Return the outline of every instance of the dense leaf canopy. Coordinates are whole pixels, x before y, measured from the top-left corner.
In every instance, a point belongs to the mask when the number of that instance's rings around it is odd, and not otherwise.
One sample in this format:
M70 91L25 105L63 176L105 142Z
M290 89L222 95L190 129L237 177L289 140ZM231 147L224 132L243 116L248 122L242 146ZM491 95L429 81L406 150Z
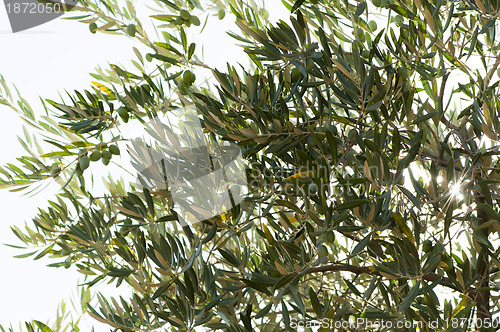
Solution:
M22 140L28 154L0 169L2 186L26 191L45 181L58 181L63 188L47 209L41 210L25 230L12 228L27 247L41 248L32 255L56 258L52 266L75 267L86 276L85 292L97 295L81 297L89 315L119 331L167 329L191 332L196 326L225 331L273 331L293 328L316 319L331 324L357 318L373 321L410 322L431 332L456 323L454 331L480 330L497 330L489 325L499 314L499 162L500 106L497 67L500 62L496 23L499 7L497 1L397 0L348 1L283 1L291 16L285 21L269 22L267 10L252 1L149 1L159 12L152 16L160 37L150 38L129 0L124 7L111 0L83 0L77 9L76 19L89 25L91 32L125 35L136 44L136 58L130 68L114 65L91 74L96 80L88 90L69 93L65 101L45 100L47 116L32 110L23 99L12 96L3 80L0 102L18 112L29 126ZM127 124L142 126L162 114L190 105L197 109L207 142L238 144L245 160L249 192L245 200L225 213L196 224L179 224L169 188L150 190L133 182L108 177L104 196L94 194L91 183L99 180L98 159L110 167L127 157L129 141L120 130ZM250 65L238 60L224 68L212 68L204 62L190 34L217 22L217 18L235 21L240 30L228 33L247 53ZM130 292L118 300L97 294L102 282L110 282ZM26 325L41 328L45 325L36 322ZM43 144L37 145L35 137L43 137Z

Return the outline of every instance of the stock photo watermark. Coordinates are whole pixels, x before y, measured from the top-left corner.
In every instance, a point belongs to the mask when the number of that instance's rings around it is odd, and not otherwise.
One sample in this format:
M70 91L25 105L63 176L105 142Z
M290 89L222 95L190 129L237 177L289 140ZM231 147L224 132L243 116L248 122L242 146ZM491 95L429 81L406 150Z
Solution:
M30 29L34 27L39 26L55 19L63 15L77 5L78 0L3 0L12 31L14 33Z
M144 124L145 128L141 137L131 138L128 147L131 163L137 174L137 185L153 192L160 191L170 191L173 203L173 209L176 213L181 224L193 224L225 213L242 202L249 195L249 188L260 187L265 181L272 183L267 188L269 192L276 194L294 195L304 197L312 197L321 193L333 198L341 192L349 191L360 182L359 175L378 180L380 171L378 166L352 167L345 169L326 168L320 164L303 165L297 168L286 168L274 167L269 174L260 172L259 164L253 165L245 160L238 145L228 142L210 141L209 136L204 134L199 113L194 106L189 106L170 110ZM314 174L330 174L330 180L316 179ZM285 179L280 185L271 179ZM247 170L251 173L248 177Z
M335 331L347 330L375 331L397 329L417 329L422 330L426 329L435 330L442 329L446 330L451 329L467 329L471 331L483 328L493 328L498 329L500 326L500 318L488 319L458 318L454 317L449 320L442 321L438 319L432 320L425 323L422 321L396 320L359 318L341 319L334 319L324 318L320 320L306 320L290 319L290 327L298 331L302 331L306 328L311 329L319 329Z

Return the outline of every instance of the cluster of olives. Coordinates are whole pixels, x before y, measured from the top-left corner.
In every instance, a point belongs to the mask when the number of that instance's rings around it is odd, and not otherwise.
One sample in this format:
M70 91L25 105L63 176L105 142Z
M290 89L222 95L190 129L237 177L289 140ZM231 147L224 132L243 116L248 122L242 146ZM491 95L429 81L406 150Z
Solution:
M136 31L136 26L133 24L129 24L128 26L127 24L126 30L127 34L132 37L135 37ZM95 22L89 24L89 28L90 32L94 34L97 32L98 26Z
M77 175L82 175L85 170L90 166L90 162L96 162L102 160L103 165L108 165L111 160L113 155L120 155L120 151L118 145L111 145L107 146L103 146L99 149L94 150L89 156L88 153L81 156L77 166L77 170L76 171Z
M191 24L196 25L194 26L199 26L201 23L198 17L192 15L186 10L181 10L174 22L177 25L184 25L184 24L190 28Z
M179 88L181 93L183 94L187 93L187 88L188 88L194 83L196 79L196 75L192 72L189 70L185 70L182 76L182 78L179 82Z

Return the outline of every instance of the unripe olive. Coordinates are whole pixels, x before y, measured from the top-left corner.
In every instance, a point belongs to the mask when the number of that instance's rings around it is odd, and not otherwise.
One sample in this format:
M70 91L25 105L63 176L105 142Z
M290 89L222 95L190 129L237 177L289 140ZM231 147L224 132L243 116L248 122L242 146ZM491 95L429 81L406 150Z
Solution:
M328 255L328 250L326 246L322 244L323 245L320 245L317 249L318 256L321 258L329 256Z
M129 24L127 27L127 34L132 37L135 37L136 31L136 26L133 24Z
M100 151L96 150L90 155L89 159L94 162L100 160L100 159L102 155Z
M309 135L307 138L307 143L309 146L310 147L315 147L317 145L316 141L312 135Z
M89 29L91 33L95 34L98 27L96 23L92 23L90 24L89 25Z
M347 152L346 159L350 165L354 164L356 161L356 159L355 154L356 154L354 150L351 150Z
M106 165L108 165L110 163L111 159L101 158L103 159L101 159L103 164Z
M440 242L436 242L436 243L433 249L436 250L437 253L443 253L445 248L444 247L442 243Z
M336 133L337 135L337 130L336 126L332 124L333 125L328 126L327 130L330 132L335 135Z
M306 70L307 71L309 72L313 70L314 66L314 61L312 59L308 58L306 60L306 66L305 64Z
M126 123L128 122L129 118L129 113L127 109L128 108L123 107L119 107L117 111L122 120Z
M441 261L446 265L442 268L447 272L451 272L453 269L453 260L450 256L446 255L443 255Z
M398 75L399 75L403 78L407 78L408 77L408 73L406 68L402 67L398 67L396 71Z
M382 1L380 0L372 0L373 5L377 7L381 7L382 5Z
M362 34L358 35L358 37L361 42L365 42L366 41L366 37L364 31Z
M199 26L201 23L198 17L194 16L191 16L189 20L190 23L196 26Z
M322 205L317 203L315 203L315 208L317 213L321 215L325 214L324 213L324 209Z
M149 53L147 53L146 56L146 60L149 62L151 62L153 59L152 55Z
M291 72L291 76L292 82L294 82L298 81L301 76L301 74L298 68L293 68Z
M175 20L174 22L176 25L180 25L184 23L184 19L183 21L182 17L178 16Z
M376 31L378 26L377 27L377 23L375 21L371 20L368 22L368 26L371 31Z
M226 14L224 9L220 9L218 12L218 16L219 20L220 20L224 19L225 15Z
M368 58L370 55L370 51L368 50L363 50L361 54L363 56L361 57Z
M50 171L50 174L54 176L54 175L58 174L61 170L61 169L58 164L54 164L53 166L52 164L52 167Z
M184 82L188 83L189 84L191 83L193 78L193 73L189 70L185 70L183 74L183 78Z
M112 153L108 150L106 150L102 152L102 158L105 159L111 159L112 157Z
M333 231L328 231L325 238L328 243L333 243L335 240L335 235Z
M80 158L79 165L82 170L85 170L89 167L90 161L89 157L85 156L83 156Z
M318 187L316 183L312 182L309 185L308 189L310 194L314 195L317 194L319 188Z
M425 240L424 242L423 240L422 247L423 251L426 252L426 253L431 251L433 247L432 245L432 241L430 240Z
M403 16L399 15L396 15L394 19L394 22L399 25L403 23L404 21L404 20Z
M181 10L180 13L180 17L185 20L189 20L191 16L191 14L186 10Z
M116 155L120 155L120 151L117 145L110 145L109 148L108 148L111 153L111 154Z

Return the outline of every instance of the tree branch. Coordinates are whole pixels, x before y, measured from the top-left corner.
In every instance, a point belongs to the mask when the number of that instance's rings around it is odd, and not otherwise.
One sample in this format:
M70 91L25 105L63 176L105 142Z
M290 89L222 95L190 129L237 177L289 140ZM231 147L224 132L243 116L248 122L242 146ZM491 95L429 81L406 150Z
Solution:
M349 272L357 274L362 274L379 275L379 273L375 270L372 271L369 267L363 266L357 266L345 264L333 264L317 267L311 268L304 273L307 274L317 273L332 272L336 272L340 271ZM434 273L429 273L421 276L411 277L413 279L421 279L432 282L439 280L439 285L461 292L463 291L453 284L450 278ZM479 292L475 288L471 287L466 291L472 298L476 297ZM400 279L405 279L405 277L400 277Z

